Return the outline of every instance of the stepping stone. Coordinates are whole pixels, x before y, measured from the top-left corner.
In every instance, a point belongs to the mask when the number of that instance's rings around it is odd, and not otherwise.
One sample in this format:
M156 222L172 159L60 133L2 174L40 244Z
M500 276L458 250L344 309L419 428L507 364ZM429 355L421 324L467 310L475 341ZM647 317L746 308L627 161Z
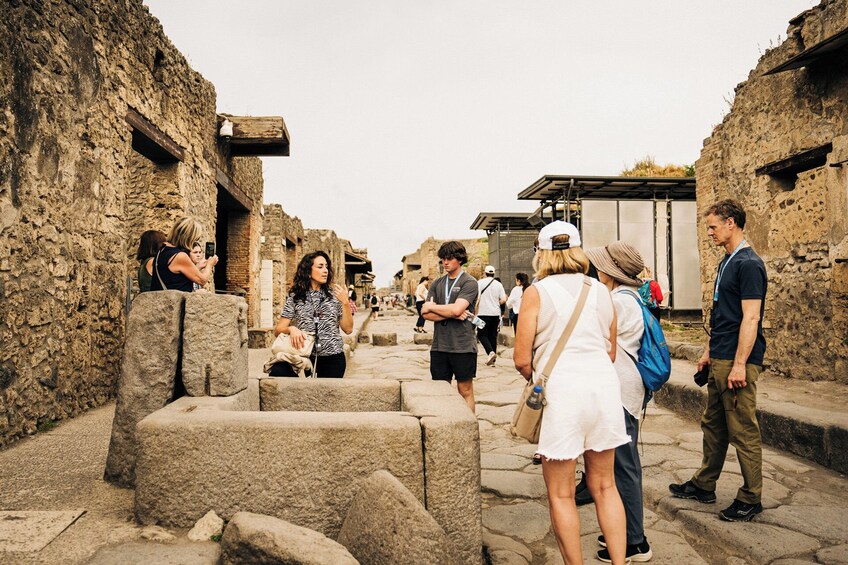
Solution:
M373 346L394 346L398 344L397 335L395 332L387 333L371 333L371 339Z
M413 336L413 343L417 345L431 345L433 341L433 335L429 333L419 333L415 332Z
M518 504L497 506L483 510L483 525L490 530L516 537L527 543L532 543L542 540L548 533L550 529L550 520L548 510L546 506L536 502L523 502Z

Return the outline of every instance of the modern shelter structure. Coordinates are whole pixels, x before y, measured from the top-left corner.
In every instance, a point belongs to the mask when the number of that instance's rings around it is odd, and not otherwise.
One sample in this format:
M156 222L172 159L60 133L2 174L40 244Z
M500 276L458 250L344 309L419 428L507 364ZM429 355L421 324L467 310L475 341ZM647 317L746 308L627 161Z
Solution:
M529 221L526 213L481 212L470 226L471 230L485 230L488 237L488 262L496 268L496 275L501 281L508 292L514 285L516 273L523 272L528 274L532 278L534 270L532 266L532 261L534 254L534 244L538 231L538 227Z
M602 246L617 240L627 241L637 248L667 296L664 305L675 311L701 311L696 207L695 202L695 177L640 177L545 175L518 194L518 200L537 200L541 205L526 219L529 224L541 226L555 220L566 220L575 224L580 231L584 247Z

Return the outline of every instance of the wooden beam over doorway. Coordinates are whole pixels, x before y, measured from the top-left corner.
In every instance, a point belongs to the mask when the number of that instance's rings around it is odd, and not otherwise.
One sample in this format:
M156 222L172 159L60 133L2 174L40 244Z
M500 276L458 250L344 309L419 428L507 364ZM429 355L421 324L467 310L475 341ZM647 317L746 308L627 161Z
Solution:
M159 129L133 108L129 107L124 120L133 128L133 148L153 161L158 163L179 162L184 161L184 149L177 144L172 138Z
M216 167L216 183L221 187L240 205L248 212L252 211L252 204L250 199L246 193L237 185L229 175L217 166Z
M234 116L221 113L218 117L218 129L226 118L233 122L233 135L229 142L231 155L238 156L289 156L290 139L288 130L282 116Z

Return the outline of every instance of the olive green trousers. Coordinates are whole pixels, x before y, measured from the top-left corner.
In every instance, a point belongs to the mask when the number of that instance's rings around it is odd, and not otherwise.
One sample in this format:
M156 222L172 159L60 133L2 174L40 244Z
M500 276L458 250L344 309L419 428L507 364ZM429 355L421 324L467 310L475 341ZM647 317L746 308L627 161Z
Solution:
M738 491L736 499L749 504L760 503L762 493L762 450L760 430L756 414L756 401L757 379L763 367L751 364L746 365L746 387L735 390L727 388L727 380L734 361L712 358L707 386L708 394L707 403L701 419L701 426L703 433L703 458L701 468L693 475L692 483L703 490L714 491L725 461L728 445L735 446L744 484Z

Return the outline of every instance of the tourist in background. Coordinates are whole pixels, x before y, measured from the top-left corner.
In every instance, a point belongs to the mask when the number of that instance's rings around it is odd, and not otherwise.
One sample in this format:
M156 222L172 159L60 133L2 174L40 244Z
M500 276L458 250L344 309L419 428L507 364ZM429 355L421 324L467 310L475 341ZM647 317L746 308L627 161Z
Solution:
M204 257L204 252L203 247L199 241L194 243L190 253L191 260L200 271L206 266L206 260ZM193 283L193 288L195 292L202 291L204 290L204 286L197 283Z
M600 282L585 276L590 263L582 249L578 229L568 222L555 221L543 228L539 235L539 251L534 259L537 281L524 291L514 353L515 367L526 380L532 379L534 370L545 366L568 321L575 310L581 290L588 284L588 297L571 335L549 376L545 390L546 406L543 414L538 452L543 456L543 474L546 484L552 524L562 557L566 563L583 563L579 519L574 497L576 460L582 453L585 463L588 486L596 503L596 512L613 564L625 565L626 525L624 509L614 479L614 448L629 442L621 414L620 386L613 362L616 357L616 317L610 293Z
M525 289L530 286L528 274L520 272L516 274L515 285L511 291L506 303L506 307L510 309L510 320L514 329L514 333L517 333L517 322L518 320L522 296Z
M357 313L357 308L356 304L357 298L357 294L354 285L350 284L348 288L348 300L350 304L351 314L353 315Z
M615 368L620 384L620 390L626 434L630 436L630 442L619 446L615 449L614 472L616 486L623 502L626 518L627 541L625 557L635 562L644 562L652 559L652 551L644 532L643 512L642 470L638 447L639 418L649 397L636 364L642 337L645 331L639 288L642 283L638 276L645 266L641 256L633 246L623 242L614 242L606 246L588 249L586 253L590 261L596 268L600 282L610 290L617 318ZM608 549L601 549L596 556L602 561L609 562L610 557Z
M707 233L716 246L723 247L726 253L718 267L710 316L710 334L706 348L698 364L698 371L709 368L707 386L708 398L701 420L703 435L703 457L701 466L687 482L680 484L670 484L669 489L674 496L711 504L716 501L715 489L724 465L728 446L735 446L743 481L732 504L718 513L720 518L729 521L749 521L763 510L761 499L763 485L761 436L756 411L757 381L762 368L766 346L762 322L767 286L767 276L764 263L748 244L743 232L746 222L746 212L735 200L726 199L710 206L706 212Z
M421 316L422 307L426 300L428 292L430 280L428 276L422 276L420 280L415 292L415 306L419 316L415 326L414 331L420 333L427 333L424 329L425 321L422 315Z
M375 294L371 294L370 301L371 310L372 314L372 320L376 321L378 319L378 315L380 310L380 301L379 297Z
M175 222L163 246L156 255L154 260L151 290L178 290L186 292L194 292L194 282L204 287L212 275L212 269L218 261L218 256L213 256L208 259L203 269L199 270L188 254L195 242L201 239L202 227L197 221L191 218L186 217Z
M486 364L490 366L495 364L497 359L497 341L501 316L501 306L506 302L507 298L504 288L500 281L495 278L495 268L491 265L487 265L484 270L484 276L478 282L478 302L477 315L485 322L486 326L477 332L477 336L487 355Z
M275 330L275 336L284 333L289 334L292 347L299 350L304 344L306 334L311 335L315 340L312 353L313 371L316 377L343 377L346 370L346 362L340 330L349 335L353 329L353 321L347 292L344 287L333 283L333 273L330 258L324 251L315 251L304 256L298 264L293 283ZM296 373L288 363L282 362L273 365L269 376L280 376L297 377Z
M139 262L139 267L137 276L138 280L139 292L146 292L151 290L153 259L164 244L166 237L164 233L158 230L147 230L141 236L136 257Z
M664 297L659 283L653 279L652 272L650 268L646 266L639 275L640 283L638 292L642 300L657 320L660 321L661 314L660 307Z

